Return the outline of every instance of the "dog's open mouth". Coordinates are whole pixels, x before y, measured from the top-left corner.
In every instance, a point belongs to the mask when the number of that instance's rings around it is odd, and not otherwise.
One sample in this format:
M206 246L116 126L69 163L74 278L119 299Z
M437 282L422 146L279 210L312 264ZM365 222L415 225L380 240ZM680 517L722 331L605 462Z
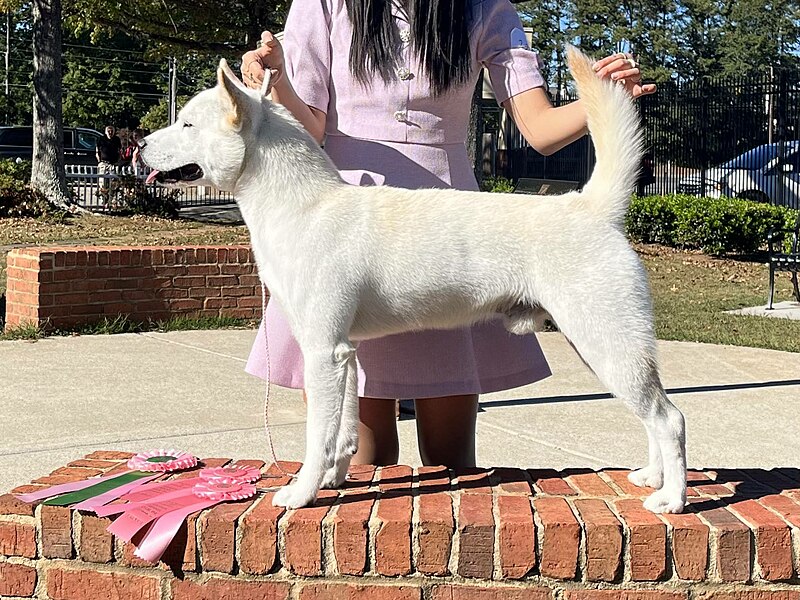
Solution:
M199 165L192 163L178 168L167 171L163 171L153 170L148 176L146 180L148 184L153 182L171 184L182 182L189 182L197 180L203 177L203 170Z

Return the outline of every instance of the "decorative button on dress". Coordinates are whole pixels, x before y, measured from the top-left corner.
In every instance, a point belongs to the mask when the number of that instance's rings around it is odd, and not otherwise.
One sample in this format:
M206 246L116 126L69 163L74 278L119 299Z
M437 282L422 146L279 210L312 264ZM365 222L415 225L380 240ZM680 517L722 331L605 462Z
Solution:
M388 185L410 189L433 188L478 189L465 145L472 94L481 67L487 68L498 103L524 91L544 85L537 54L517 44L523 26L509 0L473 0L470 36L473 67L470 82L436 98L411 49L409 22L396 4L393 11L400 38L396 79L387 83L377 77L367 90L354 79L348 66L352 29L342 0L294 0L288 15L283 42L287 74L302 101L327 114L325 148L344 181L354 185ZM507 332L499 319L462 329L414 332L361 342L357 349L360 396L380 398L418 398L490 392L525 385L551 375L535 336L516 336ZM295 388L303 388L303 357L277 302L270 302L245 369L253 375L266 378L265 330L269 346L270 374L273 384Z

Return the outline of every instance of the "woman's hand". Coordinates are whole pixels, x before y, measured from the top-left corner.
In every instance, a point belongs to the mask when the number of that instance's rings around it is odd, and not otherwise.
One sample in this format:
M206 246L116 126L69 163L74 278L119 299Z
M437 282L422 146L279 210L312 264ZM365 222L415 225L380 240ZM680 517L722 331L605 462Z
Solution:
M600 78L610 77L614 80L623 85L633 98L637 98L644 95L648 95L656 92L656 84L642 84L641 79L641 75L638 65L632 55L620 52L597 61L594 66L594 69Z
M241 71L243 81L249 88L260 89L267 67L272 71L272 86L283 77L284 69L284 58L282 46L271 32L266 31L261 34L260 46L255 50L247 52L242 57Z

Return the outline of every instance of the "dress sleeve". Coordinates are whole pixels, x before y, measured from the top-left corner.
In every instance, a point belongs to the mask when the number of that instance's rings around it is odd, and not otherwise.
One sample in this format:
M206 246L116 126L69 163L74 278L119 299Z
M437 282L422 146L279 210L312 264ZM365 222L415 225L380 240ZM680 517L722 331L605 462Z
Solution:
M329 101L331 43L330 38L330 30L331 18L330 7L327 0L293 0L287 17L282 43L284 52L286 71L298 96L308 105L327 114Z
M519 93L545 85L541 70L541 61L538 54L530 50L524 37L523 27L517 12L508 0L483 0L478 11L478 16L481 20L476 29L478 35L477 46L477 60L487 69L498 104Z

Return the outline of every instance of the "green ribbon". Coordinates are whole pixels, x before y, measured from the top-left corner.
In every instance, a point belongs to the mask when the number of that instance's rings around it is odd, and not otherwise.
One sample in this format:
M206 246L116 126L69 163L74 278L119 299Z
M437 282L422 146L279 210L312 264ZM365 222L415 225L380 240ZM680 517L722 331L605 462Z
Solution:
M151 476L157 473L136 471L122 474L116 477L99 482L95 485L46 500L41 504L53 506L65 506L75 504L102 494L142 478Z

